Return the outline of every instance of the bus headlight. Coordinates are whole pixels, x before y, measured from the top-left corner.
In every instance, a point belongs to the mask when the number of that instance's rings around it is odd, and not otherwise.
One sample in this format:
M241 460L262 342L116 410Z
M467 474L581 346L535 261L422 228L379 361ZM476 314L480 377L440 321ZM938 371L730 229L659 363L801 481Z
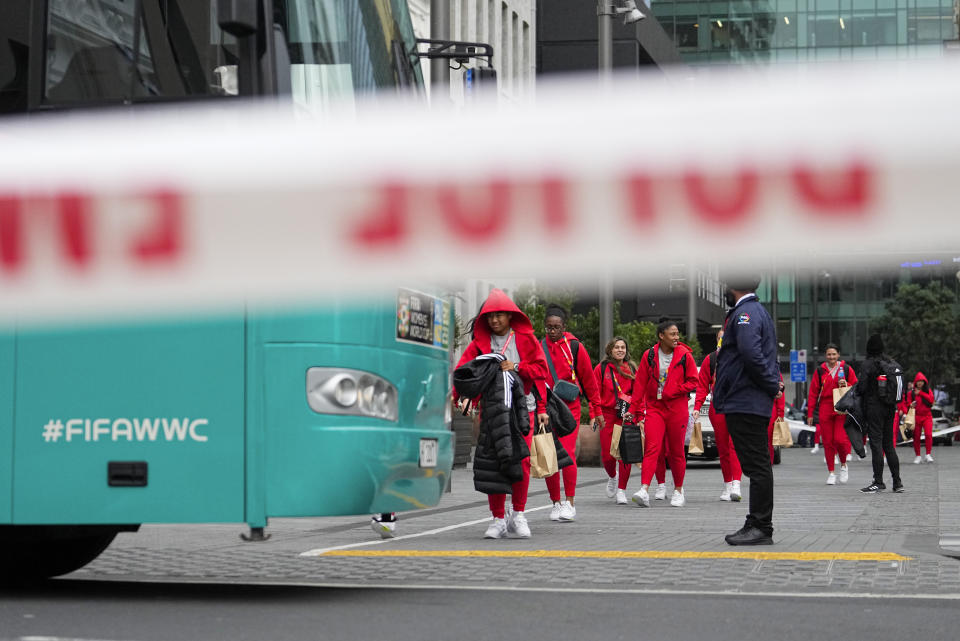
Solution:
M339 368L312 367L307 370L306 381L306 393L309 406L317 413L368 416L397 422L399 414L397 388L388 381L378 376L363 371Z

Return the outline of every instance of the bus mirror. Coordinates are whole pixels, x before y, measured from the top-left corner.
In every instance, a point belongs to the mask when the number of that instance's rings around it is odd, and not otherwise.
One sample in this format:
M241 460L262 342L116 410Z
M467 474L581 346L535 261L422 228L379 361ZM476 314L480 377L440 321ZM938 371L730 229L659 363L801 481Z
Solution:
M217 18L220 29L236 37L245 37L256 33L258 25L257 13L258 0L217 0Z

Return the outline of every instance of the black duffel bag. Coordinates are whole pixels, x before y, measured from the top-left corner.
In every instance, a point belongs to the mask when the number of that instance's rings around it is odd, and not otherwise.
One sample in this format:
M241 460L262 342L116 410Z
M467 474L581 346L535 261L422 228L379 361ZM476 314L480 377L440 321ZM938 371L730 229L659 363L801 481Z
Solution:
M633 424L624 424L622 428L619 445L620 460L625 464L642 463L644 452L644 447L643 436L640 426Z

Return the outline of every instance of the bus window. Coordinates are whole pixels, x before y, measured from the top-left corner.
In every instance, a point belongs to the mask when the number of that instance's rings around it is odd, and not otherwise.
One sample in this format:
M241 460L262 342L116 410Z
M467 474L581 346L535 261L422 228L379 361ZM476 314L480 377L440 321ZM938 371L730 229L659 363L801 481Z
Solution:
M29 0L4 0L0 5L0 113L12 113L25 111L27 107L27 85L30 17L29 12Z
M50 0L47 13L45 77L44 94L46 104L109 103L235 94L236 61L235 40L217 27L215 2L200 2L188 0Z

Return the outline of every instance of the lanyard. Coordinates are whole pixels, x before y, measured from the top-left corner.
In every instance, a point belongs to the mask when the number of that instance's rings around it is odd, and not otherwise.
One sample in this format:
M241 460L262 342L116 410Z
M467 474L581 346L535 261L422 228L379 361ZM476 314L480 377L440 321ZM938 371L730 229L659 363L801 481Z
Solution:
M616 367L615 365L611 367L611 378L613 381L616 391L618 398L622 393L622 389L615 372Z
M567 362L572 374L572 380L575 384L577 382L577 378L575 366L572 355L572 350L565 335L563 338L563 342L567 347L567 352L564 351L561 345L560 350L564 357Z
M505 354L506 351L514 335L514 330L511 330L509 335L503 347L500 352L501 355Z

